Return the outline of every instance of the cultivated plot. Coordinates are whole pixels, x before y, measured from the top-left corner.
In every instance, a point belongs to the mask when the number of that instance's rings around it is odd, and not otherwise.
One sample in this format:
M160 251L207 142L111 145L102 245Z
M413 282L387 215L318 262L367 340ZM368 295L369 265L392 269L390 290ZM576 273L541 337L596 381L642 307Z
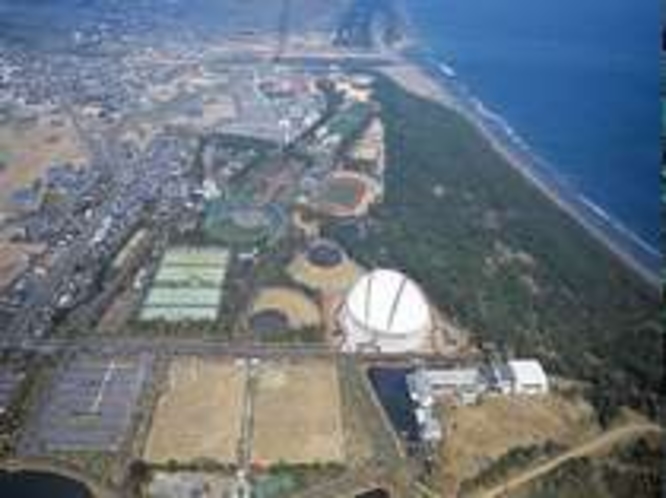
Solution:
M76 360L57 376L45 401L44 406L39 414L35 442L47 451L116 451L124 440L131 426L133 416L136 412L141 392L149 377L152 369L152 359L147 356L132 359L118 358L105 359L95 358L81 358Z
M170 368L167 384L157 406L144 455L145 460L154 463L165 463L171 460L184 463L204 459L220 462L235 462L240 437L246 374L244 364L194 358L183 358L174 361Z
M292 363L266 362L259 367L256 396L254 404L253 453L253 461L264 464L277 463L340 462L344 460L344 438L341 414L338 374L334 363L321 360L306 360Z
M49 167L55 164L72 164L80 167L86 163L86 154L73 125L67 117L58 113L51 113L28 120L17 119L13 122L0 127L0 162L4 165L0 172L0 211L10 209L12 193L17 189L27 187L45 174Z

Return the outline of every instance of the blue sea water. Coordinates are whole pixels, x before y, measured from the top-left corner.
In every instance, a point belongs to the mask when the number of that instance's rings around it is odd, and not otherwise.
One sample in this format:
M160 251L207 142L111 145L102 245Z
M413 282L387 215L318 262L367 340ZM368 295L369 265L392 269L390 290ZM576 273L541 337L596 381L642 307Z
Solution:
M654 248L660 245L660 199L659 36L660 0L561 0L557 2L537 2L529 0L414 0L407 3L413 26L432 57L444 65L444 71L461 83L489 109L500 116L529 146L532 151L566 184L581 193L599 213L603 212Z

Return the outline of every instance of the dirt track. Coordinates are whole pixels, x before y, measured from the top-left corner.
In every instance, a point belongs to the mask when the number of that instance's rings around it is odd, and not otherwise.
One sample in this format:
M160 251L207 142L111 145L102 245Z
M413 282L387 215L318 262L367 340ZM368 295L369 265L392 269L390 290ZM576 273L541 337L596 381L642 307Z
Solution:
M509 479L500 485L483 491L475 495L476 498L500 498L506 496L512 491L528 483L549 473L570 460L602 453L613 446L626 440L632 439L644 434L653 433L658 434L663 431L659 426L647 423L641 424L636 423L609 430L594 439L574 448L551 460Z

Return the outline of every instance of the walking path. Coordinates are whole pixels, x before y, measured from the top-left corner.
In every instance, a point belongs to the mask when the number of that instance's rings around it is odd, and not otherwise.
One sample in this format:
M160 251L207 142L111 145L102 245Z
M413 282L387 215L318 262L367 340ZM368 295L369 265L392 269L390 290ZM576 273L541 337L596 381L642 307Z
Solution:
M551 472L562 465L572 460L601 453L624 441L633 439L646 434L662 434L662 428L654 424L646 423L634 423L622 426L603 433L599 436L564 453L555 458L514 477L510 478L499 485L476 494L476 498L499 498L507 495L512 491Z

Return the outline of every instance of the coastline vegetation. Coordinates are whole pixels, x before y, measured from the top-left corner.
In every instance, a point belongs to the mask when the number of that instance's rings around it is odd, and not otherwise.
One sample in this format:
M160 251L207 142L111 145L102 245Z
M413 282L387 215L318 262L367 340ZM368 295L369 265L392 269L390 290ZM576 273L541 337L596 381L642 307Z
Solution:
M556 498L562 496L584 496L588 498L631 497L661 497L662 482L661 469L662 455L659 439L648 440L640 439L625 447L614 450L611 454L595 458L580 458L567 462L551 473L532 483L516 493L514 498Z
M589 386L588 395L595 405L602 423L608 423L620 406L631 406L657 417L663 358L662 347L664 333L661 322L659 297L576 222L523 178L465 119L453 111L410 94L385 78L378 78L376 89L386 127L388 164L385 202L377 208L372 225L359 230L333 225L326 231L343 242L359 261L370 266L382 265L400 268L421 282L435 303L465 327L475 332L479 343L493 342L508 354L539 357L551 373L581 380Z

